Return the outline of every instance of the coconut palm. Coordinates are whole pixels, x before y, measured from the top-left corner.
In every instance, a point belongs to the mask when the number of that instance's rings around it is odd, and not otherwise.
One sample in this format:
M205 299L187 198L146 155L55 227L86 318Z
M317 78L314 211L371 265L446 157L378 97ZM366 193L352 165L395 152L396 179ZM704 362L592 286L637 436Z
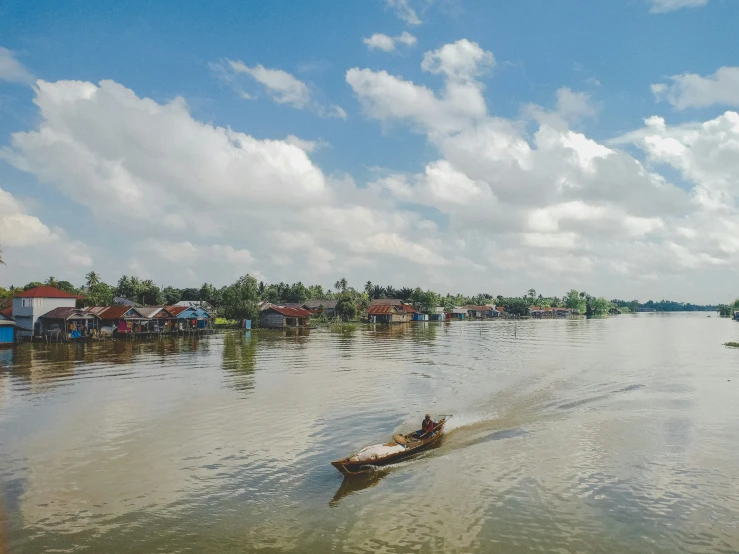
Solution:
M96 285L100 283L100 276L96 272L92 271L86 275L86 286L90 289L94 287Z

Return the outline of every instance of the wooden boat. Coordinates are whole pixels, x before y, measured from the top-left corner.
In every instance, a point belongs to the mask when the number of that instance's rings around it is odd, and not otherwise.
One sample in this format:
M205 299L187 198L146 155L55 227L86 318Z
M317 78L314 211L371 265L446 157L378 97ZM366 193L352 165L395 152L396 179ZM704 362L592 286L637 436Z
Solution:
M440 440L444 430L444 424L453 416L444 416L437 424L433 432L428 436L417 437L415 432L404 435L401 435L403 440L399 439L385 445L387 446L396 445L405 442L403 450L383 457L365 461L350 461L356 454L330 463L345 476L360 475L373 471L375 467L380 467L399 462L415 455L429 448L435 444Z

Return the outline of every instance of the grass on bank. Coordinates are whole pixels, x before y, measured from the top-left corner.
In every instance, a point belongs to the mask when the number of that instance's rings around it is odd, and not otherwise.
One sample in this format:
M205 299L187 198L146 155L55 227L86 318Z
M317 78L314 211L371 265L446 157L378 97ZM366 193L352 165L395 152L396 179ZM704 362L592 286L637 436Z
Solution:
M725 343L725 346L735 348L739 348L739 342L729 342Z

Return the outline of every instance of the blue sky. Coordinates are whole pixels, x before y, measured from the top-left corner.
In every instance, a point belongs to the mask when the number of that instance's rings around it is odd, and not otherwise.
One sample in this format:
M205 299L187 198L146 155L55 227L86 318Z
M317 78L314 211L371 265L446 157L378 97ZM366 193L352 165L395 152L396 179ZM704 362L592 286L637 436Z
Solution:
M738 165L739 47L735 32L739 3L734 0L637 0L606 2L489 2L462 0L381 0L362 2L224 2L211 5L195 2L2 3L0 14L0 238L7 266L0 268L0 286L57 276L79 283L91 268L112 282L123 272L182 286L210 281L221 285L248 271L269 280L332 283L342 275L358 286L365 281L423 286L448 291L520 294L531 286L553 295L575 287L611 297L665 297L714 303L738 295L734 284L739 266Z

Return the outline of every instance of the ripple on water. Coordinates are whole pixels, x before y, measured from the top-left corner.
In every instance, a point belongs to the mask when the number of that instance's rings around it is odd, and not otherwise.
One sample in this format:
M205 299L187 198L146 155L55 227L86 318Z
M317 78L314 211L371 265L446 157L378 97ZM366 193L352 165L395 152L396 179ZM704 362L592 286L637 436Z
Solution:
M27 552L62 550L116 551L130 549L171 552L269 550L365 552L437 551L442 552L738 552L739 493L735 487L738 407L725 376L735 371L735 357L713 356L712 341L722 323L718 318L632 318L598 320L469 322L384 328L360 326L352 333L311 332L307 337L262 332L217 334L206 338L133 343L18 346L0 375L0 498L4 499L12 550ZM371 475L365 482L348 483L327 463L369 444L384 442L395 432L415 429L424 412L455 414L439 447Z

